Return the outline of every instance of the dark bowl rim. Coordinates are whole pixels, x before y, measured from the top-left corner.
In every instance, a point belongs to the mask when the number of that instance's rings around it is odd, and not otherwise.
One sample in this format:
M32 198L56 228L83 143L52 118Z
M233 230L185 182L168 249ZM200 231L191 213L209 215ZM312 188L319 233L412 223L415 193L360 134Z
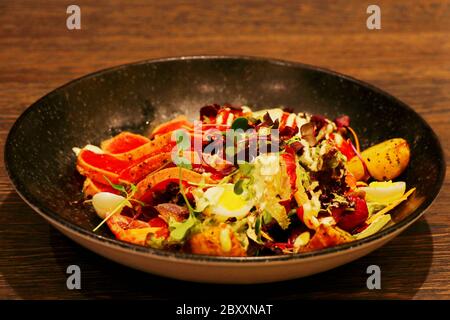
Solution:
M14 188L23 200L34 210L47 219L61 225L94 241L106 243L111 246L117 246L123 249L141 253L146 253L160 257L188 261L218 263L263 263L279 261L288 261L323 256L334 253L340 253L381 239L408 225L423 215L436 199L441 191L446 171L445 158L440 140L429 124L411 107L397 98L381 89L365 82L344 74L324 68L298 62L257 56L239 55L193 55L191 56L177 56L149 59L119 65L99 70L74 79L60 86L46 94L32 104L18 117L8 133L4 149L4 157L5 169ZM295 68L300 68L327 74L343 79L368 89L391 100L399 106L415 114L429 130L437 144L442 165L440 169L436 191L432 198L423 203L404 219L366 238L319 250L310 252L285 255L246 257L227 257L200 255L181 252L176 252L131 244L96 234L64 219L55 212L45 207L41 207L36 199L27 194L25 186L19 183L18 179L11 170L9 164L9 150L11 146L11 141L21 122L27 114L34 111L41 102L58 90L63 89L77 82L106 73L113 72L132 66L183 60L187 61L194 60L235 60L258 61Z

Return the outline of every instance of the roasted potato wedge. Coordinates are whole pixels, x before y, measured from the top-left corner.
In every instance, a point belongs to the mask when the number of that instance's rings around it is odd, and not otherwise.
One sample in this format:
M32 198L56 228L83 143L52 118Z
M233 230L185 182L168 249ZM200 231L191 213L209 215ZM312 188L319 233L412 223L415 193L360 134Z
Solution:
M364 161L367 170L365 170L364 165L359 157L355 157L350 160L347 165L347 169L354 175L357 180L367 180L370 176L377 180L382 181L391 180L399 176L405 169L408 165L410 160L410 148L408 142L401 138L394 138L375 145L363 151L361 155Z
M311 251L325 248L338 245L344 243L351 241L352 239L350 235L344 231L334 227L325 224L321 224L317 229L314 235L309 242L303 249L302 251Z
M234 232L225 225L209 228L200 233L195 234L190 238L189 243L192 253L197 254L220 256L246 256L246 251L235 236Z

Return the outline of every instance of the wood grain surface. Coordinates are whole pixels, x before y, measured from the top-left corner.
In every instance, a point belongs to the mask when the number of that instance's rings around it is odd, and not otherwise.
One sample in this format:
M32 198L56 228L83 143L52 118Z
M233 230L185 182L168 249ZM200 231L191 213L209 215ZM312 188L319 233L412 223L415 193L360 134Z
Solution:
M72 79L103 68L144 59L171 56L205 54L236 54L262 56L291 60L321 66L350 75L378 86L406 102L425 118L441 139L447 159L450 153L450 1L375 1L381 8L382 30L369 31L366 27L368 1L134 1L78 0L73 2L81 7L82 30L69 31L66 27L66 1L0 1L0 3L0 166L0 298L19 299L153 298L159 299L188 297L194 291L198 297L261 297L283 299L306 298L357 298L450 299L450 211L450 171L448 167L446 180L438 198L423 218L383 248L357 261L331 271L303 279L267 285L245 286L226 286L189 283L157 277L126 268L102 258L80 247L52 228L20 199L9 182L3 165L3 146L8 131L17 117L33 102L48 92ZM82 290L66 289L66 267L71 264L79 264L82 271ZM382 290L366 289L366 267L372 264L380 265L382 272Z

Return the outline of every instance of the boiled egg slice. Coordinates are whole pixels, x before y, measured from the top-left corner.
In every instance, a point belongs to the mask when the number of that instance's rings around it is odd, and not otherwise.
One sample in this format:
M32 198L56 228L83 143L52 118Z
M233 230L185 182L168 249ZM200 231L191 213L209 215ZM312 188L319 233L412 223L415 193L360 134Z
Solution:
M209 204L207 211L208 213L212 214L226 218L232 218L230 217L240 218L246 216L253 206L253 202L246 199L244 193L239 195L234 192L234 184L223 184L218 186L212 187L206 190L204 196L207 200Z
M358 189L365 191L366 195L365 197L366 201L370 202L374 202L386 204L390 203L399 199L404 195L406 187L406 182L397 182L388 181L384 182L372 182L366 187L362 187Z

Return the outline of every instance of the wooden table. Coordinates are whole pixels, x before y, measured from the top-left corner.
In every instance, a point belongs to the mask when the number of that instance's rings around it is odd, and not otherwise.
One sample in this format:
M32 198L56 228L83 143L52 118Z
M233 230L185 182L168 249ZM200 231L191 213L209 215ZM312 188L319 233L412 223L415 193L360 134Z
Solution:
M388 91L410 105L426 119L440 137L447 157L450 151L450 1L375 1L381 8L381 30L370 31L366 27L367 1L155 1L80 1L73 1L81 7L81 30L69 31L66 27L66 1L0 1L0 130L1 152L8 131L19 114L39 97L70 80L99 69L128 62L158 57L203 54L237 54L273 57L322 66L365 80ZM193 289L199 297L346 298L450 299L450 251L450 189L449 168L442 192L427 214L404 233L383 248L357 261L331 271L304 279L267 285L247 286L227 286L194 284L152 276L123 267L97 256L74 243L52 228L26 205L12 189L1 161L0 183L0 298L27 299L46 298L182 298L190 295ZM71 264L79 264L82 270L82 290L66 290L66 267ZM366 285L366 267L372 264L380 265L382 272L382 290L367 290Z

